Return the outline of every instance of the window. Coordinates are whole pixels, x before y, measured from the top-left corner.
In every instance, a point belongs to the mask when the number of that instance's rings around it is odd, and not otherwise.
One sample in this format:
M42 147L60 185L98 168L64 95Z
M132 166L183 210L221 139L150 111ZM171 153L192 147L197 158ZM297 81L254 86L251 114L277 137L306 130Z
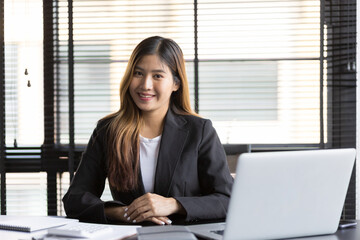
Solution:
M86 144L89 136L97 120L111 112L115 111L119 108L118 87L132 49L144 38L154 35L159 35L175 39L184 50L194 107L198 102L198 110L201 115L212 120L224 144L252 144L269 143L278 144L305 143L316 144L320 143L320 89L319 85L320 53L320 1L232 1L222 2L211 0L198 1L197 7L198 51L198 85L195 85L194 74L194 1L169 1L160 0L156 1L73 1L74 78L75 144ZM60 119L58 143L69 143L68 110L68 56L66 50L68 46L68 10L67 1L59 1L59 20L58 50L59 70L57 82L59 86L57 114ZM195 98L195 88L200 94Z

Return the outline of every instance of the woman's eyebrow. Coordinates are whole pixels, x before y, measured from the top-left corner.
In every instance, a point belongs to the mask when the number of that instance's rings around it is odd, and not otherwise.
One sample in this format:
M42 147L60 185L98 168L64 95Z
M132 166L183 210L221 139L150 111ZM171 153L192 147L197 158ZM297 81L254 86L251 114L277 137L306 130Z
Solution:
M156 72L167 73L162 69L153 69L155 70L151 70L151 72ZM146 71L144 69L138 66L135 66L135 69L142 71Z
M135 66L134 69L138 69L139 70L144 71L144 69L138 66Z

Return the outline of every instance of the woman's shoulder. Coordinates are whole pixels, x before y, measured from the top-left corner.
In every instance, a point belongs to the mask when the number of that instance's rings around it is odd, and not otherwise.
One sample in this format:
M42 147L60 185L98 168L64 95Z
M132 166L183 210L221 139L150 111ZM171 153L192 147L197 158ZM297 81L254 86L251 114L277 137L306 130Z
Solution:
M115 116L106 116L104 117L99 120L98 120L97 124L97 128L102 128L108 126L114 117Z
M109 115L104 117L99 120L98 121L96 126L95 131L97 134L98 135L105 135L109 126L109 125L114 117L115 116Z
M187 131L191 133L191 137L195 139L195 136L209 137L213 137L216 136L216 131L210 119L204 118L198 115L177 114L175 118L178 118L177 122L181 124L176 125L178 126L182 129Z
M176 113L177 117L181 118L185 121L187 125L190 125L194 127L199 128L207 124L208 124L212 125L211 120L203 117L199 115L191 114L177 114Z
M199 115L191 114L180 114L178 115L189 121L198 122L203 122L208 121L210 120Z

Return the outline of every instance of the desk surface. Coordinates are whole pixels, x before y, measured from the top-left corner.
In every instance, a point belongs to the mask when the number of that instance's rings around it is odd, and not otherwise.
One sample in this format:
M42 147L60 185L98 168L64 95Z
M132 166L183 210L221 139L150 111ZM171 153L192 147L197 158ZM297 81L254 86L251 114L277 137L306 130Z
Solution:
M360 220L357 221L358 225L356 227L346 228L348 229L339 230L334 234L321 236L317 236L300 238L295 238L297 239L308 240L359 240L360 238ZM0 239L13 240L17 240L22 239L27 240L31 240L31 238L35 236L36 237L44 236L45 235L47 231L40 231L29 233L18 232L14 231L10 231L0 230ZM126 240L137 240L137 236L131 236L133 237L126 238ZM119 239L115 236L112 236L108 239ZM115 227L119 227L121 228L123 226L116 226L112 225ZM103 237L100 239L104 239Z
M356 227L340 230L338 230L334 235L337 237L333 239L342 240L351 240L360 239L360 220L357 220L357 225Z
M297 240L295 239L302 240L360 240L360 220L357 220L357 225L358 226L344 229L339 229L335 234L319 236L306 237L300 238L293 238L293 240ZM137 240L137 238L136 236L132 236L132 237L125 239L128 240ZM202 240L202 238L197 238L200 240Z

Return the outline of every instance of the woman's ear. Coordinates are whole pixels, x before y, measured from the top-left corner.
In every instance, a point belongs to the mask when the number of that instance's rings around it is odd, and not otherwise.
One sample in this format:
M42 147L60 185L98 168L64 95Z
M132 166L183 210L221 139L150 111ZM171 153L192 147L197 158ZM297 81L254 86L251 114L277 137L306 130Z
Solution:
M174 92L178 90L180 87L180 81L175 75L174 77L174 81L173 90Z
M174 92L175 92L179 89L180 85L181 84L175 83L174 82L173 91Z

